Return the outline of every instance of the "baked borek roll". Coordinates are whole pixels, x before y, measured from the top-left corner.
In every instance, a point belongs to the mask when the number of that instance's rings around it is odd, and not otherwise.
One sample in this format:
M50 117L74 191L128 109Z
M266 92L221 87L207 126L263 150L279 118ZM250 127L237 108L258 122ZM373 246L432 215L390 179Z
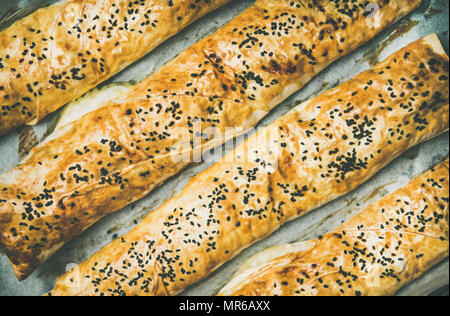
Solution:
M0 32L0 135L24 124L34 125L45 116L77 98L142 57L164 41L209 12L232 0L149 0L145 1L115 0L64 0L52 5L41 9L18 21Z

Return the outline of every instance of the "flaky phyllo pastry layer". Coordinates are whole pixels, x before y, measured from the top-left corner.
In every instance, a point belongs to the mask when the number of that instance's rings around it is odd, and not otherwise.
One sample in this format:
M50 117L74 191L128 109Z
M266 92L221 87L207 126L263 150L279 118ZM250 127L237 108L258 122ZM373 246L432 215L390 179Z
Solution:
M144 56L164 41L209 12L232 0L178 0L174 1L160 0L61 0L55 4L41 9L18 21L0 32L0 135L24 124L34 125L48 114L55 111L65 104L74 100Z
M447 160L417 178L406 186L370 205L366 209L331 232L315 240L270 248L250 259L228 285L221 291L219 295L268 296L281 295L286 296L303 295L301 296L360 295L368 296L393 295L403 286L421 275L436 264L447 257L449 253L449 161Z
M409 148L447 131L449 126L448 83L448 59L434 34L408 45L374 67L339 86L304 103L256 134L210 168L192 179L180 193L151 213L129 233L120 237L74 269L57 280L52 295L175 295L190 285L206 277L213 271L255 242L266 237L285 223L297 218L350 191L370 178L378 171ZM444 229L432 232L437 239L418 237L429 246L431 264L421 261L411 264L411 269L427 267L443 256L442 246L447 240L440 242L446 223L440 216L433 229ZM422 193L431 209L443 206L445 211L445 192L438 192L429 182ZM397 287L387 282L384 288L367 293L380 294L392 293ZM366 293L363 284L344 293L353 294ZM429 227L415 217L418 224L417 230ZM440 185L442 174L440 170L433 181ZM384 226L394 229L392 238L396 237L394 223ZM415 256L425 252L421 249L415 249ZM438 196L438 201L432 202L434 191ZM338 291L338 286L329 290ZM410 280L400 274L401 279Z
M315 75L336 59L350 52L417 7L421 1L403 0L383 1L377 13L370 18L366 13L367 2L380 3L380 1L352 1L343 5L341 1L317 1L257 0L255 4L218 31L188 49L153 75L133 88L122 102L106 105L89 113L57 130L50 140L33 149L25 161L7 173L0 176L0 244L10 260L19 279L23 279L67 242L101 218L145 196L156 187L188 165L190 161L173 159L183 151L189 158L196 150L217 144L217 139L193 131L199 123L202 131L213 128L221 132L230 127L245 130L253 126L275 106L302 87ZM398 74L390 71L384 75L370 74L384 82L367 87L372 89L365 97L376 103L371 109L378 109L379 98L374 94L383 92L386 109L392 101L383 84L390 73L398 91L398 100L420 117L420 123L412 120L409 128L418 124L422 129L401 137L400 144L391 147L390 157L397 155L402 149L442 132L446 124L434 122L434 113L416 107L419 101L431 104L440 112L444 109L442 102L449 97L444 93L435 100L436 93L447 81L438 78L447 74L442 56L430 49L411 50L415 58L402 58L405 82L399 81ZM378 164L377 160L358 162L356 152L335 152L360 170ZM396 131L391 116L397 115L402 119L411 114L397 109L393 112L377 110ZM336 161L330 169L344 177L349 170L346 163ZM411 92L428 89L430 93L410 102ZM268 209L279 209L281 221L285 219L283 207L266 200ZM190 282L190 276L168 293L176 292ZM428 59L434 57L439 61L440 65L428 65ZM344 133L344 127L340 128L337 116L335 133ZM299 159L289 155L280 159L289 165L291 159ZM310 174L320 177L329 175L325 170ZM423 87L417 85L424 79L423 74L430 78ZM424 61L424 70L418 69L417 60ZM188 135L187 147L178 145ZM215 265L206 264L205 269L209 272ZM410 78L412 72L418 77L417 81ZM355 129L362 122L355 118ZM308 127L303 123L297 123L301 129ZM352 98L355 103L362 93ZM175 281L169 273L165 278ZM308 133L314 132L314 127L309 127ZM328 148L328 138L322 148ZM216 4L226 1L208 1ZM382 135L384 145L387 135ZM325 119L331 123L332 116Z

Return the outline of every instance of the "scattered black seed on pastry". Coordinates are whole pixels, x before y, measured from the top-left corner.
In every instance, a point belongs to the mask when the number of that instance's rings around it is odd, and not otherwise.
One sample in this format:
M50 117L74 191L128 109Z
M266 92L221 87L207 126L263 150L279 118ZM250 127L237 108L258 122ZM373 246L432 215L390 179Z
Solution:
M99 252L57 281L54 294L81 294L130 295L137 294L172 295L178 293L187 286L205 277L220 265L234 257L241 249L263 238L288 221L300 216L349 191L370 178L376 171L413 145L440 134L448 128L448 88L438 78L443 74L448 74L448 60L434 51L426 41L431 39L437 41L433 36L411 44L378 65L336 88L310 100L306 105L292 111L240 146L226 158L192 180L180 194L153 212L132 231ZM363 270L367 268L373 250L363 247L368 240L368 233L362 230L355 237L348 229L321 237L321 243L331 239L345 247L345 253L355 259L354 264ZM320 278L313 286L317 291L321 287L331 290L337 286L345 293L364 295L364 290L354 284L359 278L350 269L337 269L342 285L331 284L317 271L307 270L296 276L305 284ZM397 245L390 245L387 240L379 250L382 264L393 262ZM381 225L397 233L400 239L406 234L402 231L407 222L390 217ZM423 217L410 216L418 233L424 233L428 223L439 220L440 216ZM440 60L439 73L435 73L427 66L419 71L421 64L426 64L431 57ZM256 153L243 161L227 162L229 157L238 156L240 152ZM387 270L383 276L396 281L402 277L394 271ZM446 187L435 177L431 177L428 187ZM286 287L277 281L269 284L277 289L295 286L291 281ZM407 84L412 81L424 83L409 89ZM339 267L339 262L329 261L327 267ZM268 139L273 143L269 148L261 147ZM397 96L394 101L387 97L393 91ZM438 100L431 97L438 91L442 93ZM72 285L70 279L82 280ZM269 137L271 131L276 135L275 139ZM416 72L419 80L412 79ZM300 287L300 294L307 289ZM408 52L408 59L403 57Z
M114 0L82 1L69 0L41 9L18 21L8 28L0 32L0 71L2 75L0 81L0 135L35 118L39 119L80 96L121 70L124 66L136 61L164 40L182 29L188 24L230 0L159 1L133 0ZM176 18L177 14L182 15L181 19Z
M448 180L449 159L413 180L406 186L370 205L366 209L331 232L315 241L307 251L291 252L267 262L258 269L236 283L231 283L221 291L221 295L258 296L286 295L327 296L341 295L352 296L362 296L393 295L402 287L429 269L436 263L448 256L448 231L449 191ZM309 278L312 273L315 278ZM404 55L410 57L411 53Z
M14 169L16 182L10 185L8 193L0 196L6 203L0 203L1 214L19 214L12 219L0 222L0 240L19 277L23 278L64 243L80 233L95 221L141 198L166 179L183 169L187 164L172 160L181 150L177 128L186 128L191 136L186 147L193 149L206 143L210 139L203 133L197 133L195 125L201 123L203 129L216 128L222 131L229 126L245 126L256 111L267 113L288 94L301 87L325 66L360 45L418 5L405 0L396 0L382 8L386 13L382 22L373 28L362 22L366 1L356 1L343 5L341 1L322 1L323 5L317 6L317 1L284 1L261 0L211 36L204 39L178 56L175 60L135 87L125 102L108 106L92 112L73 123L65 134L34 150L27 161ZM247 206L245 213L263 219L271 218L266 214L272 212L278 222L286 218L284 208L288 205L301 202L309 192L317 193L317 188L310 186L308 191L301 191L302 186L285 187L287 199L276 204L269 200L254 204L255 194L250 188L255 182L260 172L275 167L275 163L261 160L255 168L240 170L237 176L248 182L239 194L239 200ZM347 152L338 152L332 162L321 163L321 178L335 179L340 183L347 180L349 173L366 170L372 157L362 157L352 150ZM288 138L289 128L281 132L287 139L279 142L288 157L282 157L287 165L300 154L303 161L321 161L322 144L316 138L323 133L322 128L333 129L311 121L298 125L308 133L308 151L295 152ZM77 54L81 64L56 75L50 85L69 88L73 77L81 78L88 67L94 67L101 72L102 58L111 58L109 52L85 48ZM350 106L334 115L350 115L358 123L344 134L356 134L359 139L348 138L348 145L370 143L373 118L355 118ZM96 32L111 33L117 28L123 27L122 32L140 31L144 26L126 27L124 23L130 23L114 17L104 22L112 25L103 26ZM87 25L101 21L102 17L86 15L70 32L70 38L89 31ZM203 201L212 207L224 208L221 204L230 200L225 189L219 187L223 194L213 201ZM138 17L144 1L133 1L124 14ZM429 120L419 116L409 125L425 130ZM219 229L202 234L202 239L195 238L196 243L219 234ZM205 0L195 0L191 15L205 5ZM430 100L426 107L435 104L438 110L447 96L443 95L440 101ZM440 73L432 73L432 77L446 75L442 65L433 65ZM14 238L6 232L15 227L20 238ZM39 90L39 82L35 85L30 81L27 89ZM405 96L403 100L413 108L416 103ZM365 38L353 37L355 31L365 33ZM324 30L323 40L318 43L319 30ZM330 130L326 136L329 141L334 138ZM64 198L64 208L59 207L60 198ZM210 214L210 225L214 224L214 214ZM216 245L212 242L208 248L213 252ZM423 70L429 73L428 59ZM27 49L33 45L27 36ZM203 225L192 220L194 228ZM60 28L67 31L63 20ZM239 228L247 228L241 220ZM48 35L45 42L54 41ZM236 226L239 220L228 222ZM361 99L362 92L353 96ZM43 204L41 208L34 207L39 203ZM5 56L3 64L11 57ZM390 78L383 77L383 84ZM442 85L449 83L443 79Z

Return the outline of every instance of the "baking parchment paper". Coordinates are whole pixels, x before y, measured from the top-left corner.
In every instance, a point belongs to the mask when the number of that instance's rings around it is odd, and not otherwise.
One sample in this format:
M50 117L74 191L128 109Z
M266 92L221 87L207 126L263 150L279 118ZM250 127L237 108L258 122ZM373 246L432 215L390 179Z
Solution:
M268 247L295 241L314 239L337 226L343 221L361 211L369 204L405 185L413 178L446 158L449 153L449 133L413 148L390 164L369 181L351 193L283 227L268 238L254 245L220 268L209 277L185 290L181 295L215 295L244 261L256 253ZM212 165L207 161L185 170L155 190L145 198L103 219L67 245L23 282L18 282L5 255L0 254L0 295L41 295L51 290L56 278L75 265L83 261L114 239L130 230L145 216L183 188L190 178ZM437 33L447 53L449 45L449 0L425 0L423 5L416 11L379 35L368 44L336 62L311 81L307 86L274 109L257 127L266 126L300 103L353 77L408 44L433 32ZM234 0L232 3L206 16L163 44L147 56L102 85L118 82L138 82L151 74L186 48L217 29L252 4L255 0ZM0 174L17 164L31 148L50 134L60 115L59 110L34 127L22 127L0 138ZM449 261L447 259L417 280L403 288L397 295L430 295L449 284ZM0 30L38 8L57 2L56 0L0 0Z

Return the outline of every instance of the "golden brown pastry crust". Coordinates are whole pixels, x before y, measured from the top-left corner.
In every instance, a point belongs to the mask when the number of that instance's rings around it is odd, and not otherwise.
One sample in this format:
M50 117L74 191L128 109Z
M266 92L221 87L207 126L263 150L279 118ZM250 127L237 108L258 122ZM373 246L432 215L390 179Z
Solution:
M296 295L307 296L363 295L368 296L394 295L400 288L418 277L449 255L449 176L449 160L416 178L406 186L374 203L358 215L347 221L338 228L314 241L309 249L303 251L291 252L238 275L218 295L249 296L292 296Z
M0 242L13 265L17 276L22 279L63 245L99 219L141 198L189 163L174 159L181 151L178 144L189 131L192 135L188 152L214 143L215 139L205 139L202 134L197 135L193 130L197 123L201 124L201 132L213 127L224 134L228 127L249 128L281 101L300 88L316 74L337 58L348 53L418 6L420 1L398 0L383 4L375 19L376 23L365 17L364 1L356 1L350 9L344 11L336 2L320 1L324 6L309 6L316 1L259 0L255 4L220 30L191 47L155 74L133 88L125 102L106 106L88 114L58 131L55 139L34 149L26 161L0 178L0 209Z
M232 0L160 0L140 1L118 0L65 0L39 10L18 21L0 33L0 135L24 123L35 124L45 116L77 98L148 53L162 42L205 14Z
M375 174L380 169L409 148L448 130L448 58L443 54L436 36L432 35L409 45L373 68L298 107L239 146L221 161L191 180L179 194L151 213L133 230L104 248L73 270L57 280L53 295L174 295L203 278L253 243L267 236L284 224L352 190Z

